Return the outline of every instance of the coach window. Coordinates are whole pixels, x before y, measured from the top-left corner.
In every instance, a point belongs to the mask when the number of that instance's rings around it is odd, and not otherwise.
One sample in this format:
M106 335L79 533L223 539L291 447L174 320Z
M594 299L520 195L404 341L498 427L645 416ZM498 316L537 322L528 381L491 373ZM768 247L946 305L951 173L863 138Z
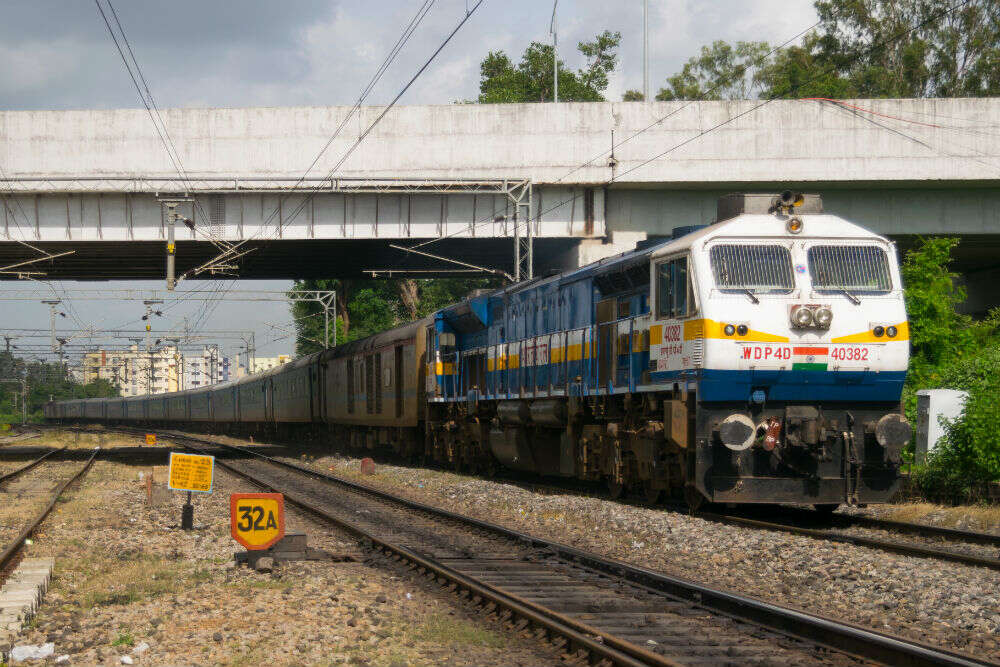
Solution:
M662 319L669 319L682 318L690 315L693 307L693 291L688 270L688 260L686 256L662 262L657 265L657 318Z

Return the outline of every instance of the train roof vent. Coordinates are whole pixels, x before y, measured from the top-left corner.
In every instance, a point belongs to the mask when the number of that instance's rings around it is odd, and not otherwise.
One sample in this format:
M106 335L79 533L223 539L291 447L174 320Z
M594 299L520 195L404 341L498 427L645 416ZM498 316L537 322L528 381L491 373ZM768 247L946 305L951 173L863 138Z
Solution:
M729 194L719 198L717 208L717 222L721 222L742 214L767 214L776 212L780 208L785 208L793 211L797 214L823 214L822 197L817 194L802 194L791 191L786 191L778 194L757 193L749 194Z

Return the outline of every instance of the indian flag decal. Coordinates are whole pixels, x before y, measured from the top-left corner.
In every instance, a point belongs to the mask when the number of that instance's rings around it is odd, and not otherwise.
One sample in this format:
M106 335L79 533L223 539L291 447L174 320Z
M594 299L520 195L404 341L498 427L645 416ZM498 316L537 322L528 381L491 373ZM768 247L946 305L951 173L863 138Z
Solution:
M813 370L824 371L828 370L828 363L829 351L826 346L819 347L812 346L806 347L795 346L792 350L792 370Z

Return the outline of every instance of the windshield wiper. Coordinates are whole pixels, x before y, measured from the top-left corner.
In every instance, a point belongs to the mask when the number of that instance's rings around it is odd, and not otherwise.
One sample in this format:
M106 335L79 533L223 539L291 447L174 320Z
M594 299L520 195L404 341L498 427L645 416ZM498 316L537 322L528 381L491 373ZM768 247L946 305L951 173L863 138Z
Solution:
M744 289L743 291L750 299L754 304L760 304L759 298L755 295L753 291L749 289Z
M841 293L848 297L851 302L855 305L860 305L861 301L858 297L846 289L841 288Z

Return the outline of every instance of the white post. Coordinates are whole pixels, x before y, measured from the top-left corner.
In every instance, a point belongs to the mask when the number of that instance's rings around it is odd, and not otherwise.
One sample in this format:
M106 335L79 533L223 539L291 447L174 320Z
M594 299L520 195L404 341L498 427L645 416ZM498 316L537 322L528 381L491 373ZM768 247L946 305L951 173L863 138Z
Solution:
M648 0L643 0L643 91L644 101L650 101L649 94L648 59Z
M553 36L553 52L554 102L558 103L558 66L557 43L556 10L558 0L554 0L551 23L550 21L550 31Z

